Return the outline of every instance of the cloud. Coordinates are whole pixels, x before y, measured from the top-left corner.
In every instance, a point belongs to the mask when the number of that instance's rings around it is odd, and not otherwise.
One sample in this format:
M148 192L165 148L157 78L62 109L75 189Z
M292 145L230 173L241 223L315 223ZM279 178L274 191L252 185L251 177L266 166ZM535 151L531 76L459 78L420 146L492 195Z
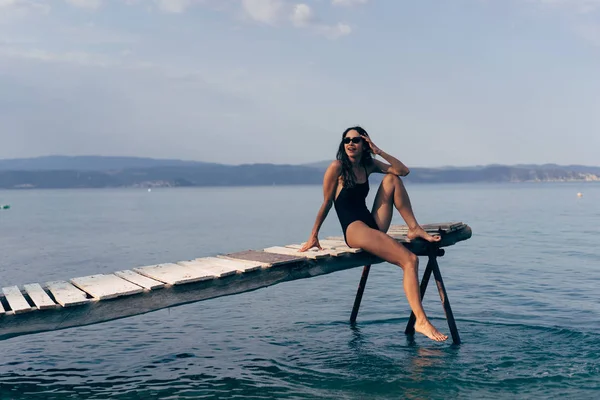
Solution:
M298 4L294 6L292 14L290 18L295 26L299 27L303 27L309 25L316 19L312 10L308 5L304 4Z
M317 31L321 34L331 39L336 39L348 35L352 32L352 28L347 24L343 23L339 23L331 26L326 25L317 27Z
M170 13L181 13L185 11L191 4L191 0L155 0L160 10Z
M102 2L102 0L66 0L66 2L76 7L89 9L93 10L97 9L101 6Z
M21 16L36 12L41 13L48 13L50 10L50 5L31 0L0 0L0 17L8 15L14 15Z
M242 0L242 7L247 16L256 21L267 24L274 24L280 19L284 9L284 3L280 0Z
M332 4L334 5L345 6L352 6L356 5L365 4L369 1L367 0L332 0Z
M290 16L290 19L295 27L309 29L320 35L327 37L331 39L336 39L349 34L353 31L350 26L344 23L340 23L333 25L328 25L321 22L310 7L306 4L301 3L294 6Z

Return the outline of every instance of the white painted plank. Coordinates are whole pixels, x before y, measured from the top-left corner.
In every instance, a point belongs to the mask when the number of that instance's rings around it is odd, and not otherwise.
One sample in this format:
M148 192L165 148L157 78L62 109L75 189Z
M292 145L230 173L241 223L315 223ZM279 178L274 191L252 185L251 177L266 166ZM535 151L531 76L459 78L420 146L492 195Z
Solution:
M246 262L243 260L238 260L228 259L216 257L209 257L213 262L219 265L226 266L230 266L231 268L235 268L237 272L242 273L252 272L261 269L263 265L257 265L252 262Z
M52 294L58 303L64 307L73 306L84 304L89 302L91 300L86 297L85 293L74 286L70 283L65 281L54 281L50 282L47 282L46 285L48 289Z
M205 273L211 274L219 278L220 278L237 274L238 272L237 268L231 265L226 265L219 263L215 262L210 256L206 258L199 258L194 260L177 262L177 264L191 268L196 269Z
M273 246L262 250L265 252L288 255L309 258L314 259L318 259L327 257L330 255L317 252L299 252L298 250L285 247L281 246Z
M324 250L320 250L316 247L308 250L304 253L311 255L322 255L334 257L344 254L348 254L349 252L342 249L337 249L321 245ZM292 249L297 250L301 249L303 247L304 243L300 244L295 244L285 245L284 247Z
M29 304L17 286L3 287L2 290L9 305L13 312L16 314L29 312L37 309L29 305Z
M191 261L196 261L205 260L217 265L229 268L236 271L237 273L241 273L252 272L260 269L264 267L268 267L270 264L253 261L248 261L239 259L235 259L224 257L208 257L198 258Z
M217 278L213 275L172 263L161 264L134 268L133 270L141 274L156 280L170 284L175 285L207 280Z
M25 290L38 309L40 310L56 308L60 307L60 305L55 303L48 295L43 289L39 283L35 283L33 284L26 284L23 286Z
M264 269L269 268L273 266L273 264L258 261L241 259L228 257L224 255L217 255L216 258L229 262L242 263L246 268L243 272L251 272L260 269Z
M344 240L343 240L324 239L319 241L322 247L324 247L331 248L339 250L344 250L350 253L358 253L363 251L362 249L358 248L354 248L350 247L346 244Z
M90 276L74 278L70 280L72 284L99 300L103 300L140 293L144 290L143 288L117 276L112 274L99 274Z
M153 290L164 287L166 283L155 280L131 270L123 270L113 273L117 276L133 283L137 285L142 287L147 290Z

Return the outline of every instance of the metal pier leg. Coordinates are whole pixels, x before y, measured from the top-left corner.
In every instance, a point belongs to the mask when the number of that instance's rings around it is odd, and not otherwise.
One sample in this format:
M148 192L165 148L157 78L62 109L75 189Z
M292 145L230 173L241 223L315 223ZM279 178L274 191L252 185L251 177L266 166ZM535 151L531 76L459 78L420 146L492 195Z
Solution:
M461 343L459 335L454 318L453 314L443 281L439 267L437 262L434 257L432 265L434 277L437 285L443 307L454 344L459 344Z
M350 319L350 323L355 323L359 309L363 294L365 288L371 265L366 265L363 270L360 282L358 288Z
M436 255L430 255L428 263L424 272L422 280L420 286L420 292L421 300L423 299L426 291L427 287L432 271L433 267L433 263L436 263ZM412 335L415 333L414 326L416 319L414 312L411 313L409 320L405 330L405 334Z

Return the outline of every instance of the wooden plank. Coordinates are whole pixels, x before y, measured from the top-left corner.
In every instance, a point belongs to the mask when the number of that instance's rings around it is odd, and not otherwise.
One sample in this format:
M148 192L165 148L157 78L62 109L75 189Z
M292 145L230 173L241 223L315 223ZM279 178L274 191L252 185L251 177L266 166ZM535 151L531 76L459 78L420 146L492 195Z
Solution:
M242 258L232 258L225 255L218 255L215 257L221 260L239 263L243 264L246 268L243 272L251 272L256 270L269 268L273 266L273 264L258 261L241 259Z
M1 302L0 303L0 315L1 315L5 314L5 310Z
M306 258L295 256L291 256L287 255L270 253L261 251L248 250L239 252L226 254L226 256L230 258L254 261L264 262L269 264L272 266L281 265L302 261Z
M128 281L112 274L100 274L90 276L74 278L70 280L72 284L99 300L103 300L140 293L144 290L142 287Z
M40 284L36 283L31 284L27 284L23 285L25 290L31 299L39 310L58 308L60 305L55 303L50 297L43 289Z
M87 298L84 292L80 290L68 282L62 281L54 281L50 282L47 282L46 285L48 289L59 304L65 307L81 305L90 302L90 299Z
M17 286L3 287L2 290L9 305L11 309L15 314L29 312L37 309L31 306L25 298Z
M353 248L348 246L343 239L341 240L324 239L319 241L322 247L327 248L339 249L344 250L350 253L358 253L364 251L360 248Z
M460 228L463 224L462 222L446 222L442 223L437 223L425 224L421 225L424 230L429 231L427 230L432 230L436 231L439 229L441 229L445 231L452 231L458 229L456 228Z
M237 274L238 272L237 268L233 267L230 265L224 265L216 262L210 257L206 257L188 261L177 262L177 264L187 267L191 268L196 269L204 273L210 274L218 278L224 277Z
M465 225L461 222L446 222L442 223L438 223L422 224L421 226L426 232L430 233L438 233L440 229L445 232L449 232L457 230L463 227ZM405 225L391 225L388 230L388 233L392 232L397 234L402 233L407 233L409 228Z
M396 240L397 242L402 243L406 243L411 242L406 238L405 234L390 233L388 230L388 235ZM327 237L326 240L332 240L336 241L343 240L343 237L335 236L330 236L332 237Z
M153 290L165 287L165 283L155 280L131 270L123 270L113 273L117 276L144 288L146 290Z
M230 266L231 268L235 268L237 272L242 273L246 273L255 271L259 270L268 265L268 264L261 263L249 261L238 260L219 257L208 257L216 264L224 266Z
M304 252L310 257L313 255L322 255L327 256L334 257L345 254L349 254L349 252L342 249L337 249L321 245L324 250L320 250L317 248L313 248L308 250ZM295 244L285 245L284 247L292 249L297 250L301 249L303 247L304 243L300 244Z
M320 252L300 252L296 249L292 249L282 246L275 246L263 249L263 251L270 253L286 255L297 256L305 258L316 259L324 258L327 257L331 257L327 254L324 254Z
M214 279L214 275L206 273L179 265L174 263L166 263L162 264L133 268L134 271L153 279L172 285L177 285Z

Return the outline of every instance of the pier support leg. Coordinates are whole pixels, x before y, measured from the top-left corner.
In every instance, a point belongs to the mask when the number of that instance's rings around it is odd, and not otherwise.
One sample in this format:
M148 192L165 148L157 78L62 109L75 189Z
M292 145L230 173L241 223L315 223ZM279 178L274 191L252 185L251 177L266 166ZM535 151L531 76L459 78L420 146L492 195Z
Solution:
M437 254L430 254L428 263L423 275L423 276L420 286L421 301L424 297L425 293L431 274L433 273L444 310L452 338L454 344L460 344L461 342L447 294L437 260ZM415 333L414 326L416 319L414 314L412 312L405 330L406 334L411 335Z
M359 309L363 294L365 288L371 265L366 265L363 269L362 275L359 284L353 308L350 319L350 323L355 323Z
M460 344L460 339L450 304L439 268L437 261L434 258L433 267L433 272L434 276L438 289L440 297L444 310L448 324L454 344Z

